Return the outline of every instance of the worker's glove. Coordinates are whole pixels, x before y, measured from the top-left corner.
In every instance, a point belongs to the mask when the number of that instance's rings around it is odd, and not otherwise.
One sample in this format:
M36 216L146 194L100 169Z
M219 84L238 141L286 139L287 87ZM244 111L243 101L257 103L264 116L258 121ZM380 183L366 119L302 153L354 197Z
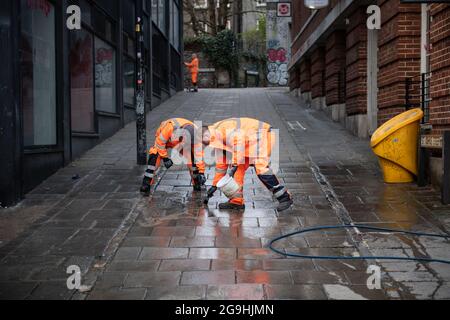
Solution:
M198 174L196 178L195 179L196 185L202 186L205 185L207 180L204 174Z
M210 199L214 196L215 192L219 189L218 188L214 186L210 188L207 193L207 197L204 201L204 204L208 204Z
M166 169L170 169L174 164L172 160L168 158L164 158L163 161L164 165Z
M214 195L216 191L217 193L218 188L215 186L214 186L210 188L207 193L208 198L212 198Z
M142 185L140 189L140 191L144 196L148 196L150 195L151 187L151 179L147 177L145 177L143 181Z
M233 166L230 171L229 174L230 176L234 178L235 175L238 169L238 166Z

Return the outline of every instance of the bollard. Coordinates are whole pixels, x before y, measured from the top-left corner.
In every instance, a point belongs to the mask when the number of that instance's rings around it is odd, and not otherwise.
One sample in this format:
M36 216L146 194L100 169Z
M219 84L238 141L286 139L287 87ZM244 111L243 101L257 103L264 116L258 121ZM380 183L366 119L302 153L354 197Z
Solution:
M428 149L421 146L419 150L419 165L417 183L420 188L425 187L430 184L429 183L429 175L428 171L430 159L430 154Z
M145 101L145 82L144 76L145 72L144 67L144 42L143 27L144 27L142 19L138 16L136 26L136 39L137 37L136 51L137 63L136 61L137 71L136 96L135 100L136 108L136 119L137 141L137 165L147 165L147 147L146 124Z
M450 131L445 131L443 137L443 154L444 172L443 176L442 195L442 201L444 205L449 205L450 203Z

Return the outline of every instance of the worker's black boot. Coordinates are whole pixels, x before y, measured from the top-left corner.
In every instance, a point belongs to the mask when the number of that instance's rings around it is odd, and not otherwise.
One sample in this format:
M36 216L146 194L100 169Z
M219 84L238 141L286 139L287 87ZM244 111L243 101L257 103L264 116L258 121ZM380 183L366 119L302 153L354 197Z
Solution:
M234 210L238 211L241 210L245 210L245 205L241 205L232 203L230 202L225 203L219 204L219 209L222 210Z
M264 185L272 192L274 196L279 202L277 209L278 213L289 209L294 203L291 196L285 187L281 185L278 179L275 175L260 175L259 178Z
M143 181L142 186L141 185L140 191L144 197L145 195L147 198L150 194L151 190L151 179L145 177Z
M291 208L293 206L294 202L291 196L288 192L285 192L285 193L282 197L278 198L279 204L277 208L278 213L279 212L282 212L287 210Z
M205 185L207 180L204 174L203 173L199 173L195 171L194 171L193 175L194 179L194 185L193 187L195 192L199 192L202 191L202 187Z

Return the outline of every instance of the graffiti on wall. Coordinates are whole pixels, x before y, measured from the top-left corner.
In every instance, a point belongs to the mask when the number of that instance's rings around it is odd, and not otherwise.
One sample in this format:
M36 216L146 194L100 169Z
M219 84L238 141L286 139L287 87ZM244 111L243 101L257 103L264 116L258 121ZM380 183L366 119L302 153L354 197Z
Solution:
M112 87L113 83L113 71L114 69L113 65L114 55L113 51L103 48L99 48L97 51L96 56L95 75L95 79L96 87Z
M279 17L276 10L269 10L267 14L267 54L268 62L267 79L270 85L275 86L287 86L289 75L288 70L288 66L290 58L289 29L289 18Z
M269 83L282 86L286 86L288 83L288 73L287 64L285 63L281 64L273 63L269 63L268 68L268 74L267 78L269 82Z

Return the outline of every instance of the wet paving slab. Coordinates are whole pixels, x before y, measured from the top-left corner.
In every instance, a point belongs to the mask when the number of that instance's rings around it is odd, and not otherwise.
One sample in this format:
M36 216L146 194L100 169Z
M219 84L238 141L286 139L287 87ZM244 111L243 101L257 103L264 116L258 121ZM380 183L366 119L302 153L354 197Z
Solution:
M201 203L206 190L199 194L193 192L186 168L178 167L167 172L152 197L143 199L138 192L144 168L133 165L135 128L131 125L86 154L83 158L59 172L31 193L19 207L10 209L0 217L4 229L11 215L17 213L18 217L36 215L28 224L18 225L0 247L0 297L22 299L113 299L154 300L319 299L449 299L450 268L446 265L390 261L301 259L277 254L267 247L273 238L291 232L320 225L339 225L343 223L341 213L330 201L313 167L318 169L352 222L382 227L442 233L448 231L450 208L440 205L438 192L431 188L420 189L412 185L390 186L383 183L376 160L372 155L367 141L353 137L318 111L307 109L281 90L247 89L243 90L205 90L196 95L180 94L152 112L149 117L149 138L161 121L174 116L201 119L208 124L231 116L258 117L279 129L282 136L279 177L296 199L292 210L279 214L271 195L261 184L253 168L247 172L245 188L246 210L242 212L218 211L218 204L228 200L219 192L206 207ZM356 256L368 253L409 257L428 256L450 259L449 241L365 232L357 237L351 230L329 230L290 238L279 242L276 247L285 252L310 255ZM69 291L65 285L67 266L80 265L85 291ZM367 269L371 264L381 268L381 289L369 289ZM286 123L291 120L300 121L308 131L296 132ZM208 185L212 182L214 170L207 169Z

